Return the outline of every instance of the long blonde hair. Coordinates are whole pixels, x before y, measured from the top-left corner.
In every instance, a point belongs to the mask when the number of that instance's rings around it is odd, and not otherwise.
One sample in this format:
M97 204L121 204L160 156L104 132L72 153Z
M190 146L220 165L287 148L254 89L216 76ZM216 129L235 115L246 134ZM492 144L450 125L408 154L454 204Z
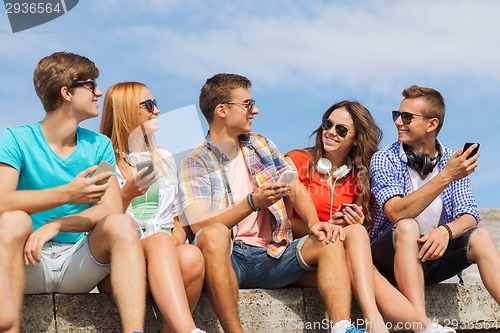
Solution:
M136 82L120 82L110 87L106 93L104 103L100 128L100 132L110 138L118 160L127 163L125 156L131 153L129 145L129 138L133 131L139 128L144 130L142 125L139 120L138 113L139 105L141 102L142 90L147 87L144 83ZM152 157L154 164L162 172L165 177L169 176L164 166L166 166L172 174L173 169L169 162L163 156L155 140L154 134L150 134L146 135L143 130L144 136L145 144Z

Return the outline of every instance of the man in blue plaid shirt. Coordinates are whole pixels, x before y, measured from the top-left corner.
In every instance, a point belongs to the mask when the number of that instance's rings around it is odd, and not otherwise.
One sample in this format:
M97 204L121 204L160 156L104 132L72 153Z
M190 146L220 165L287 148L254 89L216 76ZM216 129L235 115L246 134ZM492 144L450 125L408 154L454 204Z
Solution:
M397 285L399 289L420 312L425 313L424 284L436 284L457 274L474 262L478 265L485 286L496 301L500 304L500 254L490 233L485 229L476 227L480 220L476 202L472 192L469 175L477 168L479 153L473 153L478 144L455 152L443 147L437 138L445 118L445 104L442 95L434 89L412 86L403 91L404 98L397 111L392 111L392 117L398 132L398 141L373 155L370 167L373 194L375 198L374 225L371 233L373 260L380 272Z

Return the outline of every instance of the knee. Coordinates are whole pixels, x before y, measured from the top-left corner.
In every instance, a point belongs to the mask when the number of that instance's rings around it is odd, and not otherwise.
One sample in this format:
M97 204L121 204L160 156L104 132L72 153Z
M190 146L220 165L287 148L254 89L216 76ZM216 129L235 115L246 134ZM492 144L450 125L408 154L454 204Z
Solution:
M476 228L472 233L470 237L470 247L469 251L472 258L476 257L478 255L485 255L490 254L497 253L497 247L490 231L486 229L482 228Z
M420 228L418 223L415 219L406 219L400 220L396 226L394 233L395 235L396 242L405 241L416 241L420 236Z
M186 244L179 247L179 256L181 264L181 268L183 272L189 272L190 275L194 277L201 277L203 280L204 274L204 259L200 249L195 246Z
M124 214L112 214L107 217L102 223L102 230L105 235L110 239L114 241L123 241L132 242L139 241L137 230L131 218Z
M346 236L346 241L369 241L368 233L366 229L363 225L358 224L354 224L348 226L344 228L344 232Z
M207 255L214 254L229 253L230 245L230 231L225 225L221 224L213 224L202 229L202 230L198 237L197 244L205 256Z
M0 233L3 237L0 237L0 242L10 247L12 243L12 245L24 245L27 239L33 230L30 216L26 213L22 211L14 211L10 212L5 212L0 215Z
M158 253L175 253L176 246L174 241L172 237L162 232L159 232L155 234L145 238L141 241L144 252L147 258L152 255L154 256ZM136 235L137 238L137 232Z

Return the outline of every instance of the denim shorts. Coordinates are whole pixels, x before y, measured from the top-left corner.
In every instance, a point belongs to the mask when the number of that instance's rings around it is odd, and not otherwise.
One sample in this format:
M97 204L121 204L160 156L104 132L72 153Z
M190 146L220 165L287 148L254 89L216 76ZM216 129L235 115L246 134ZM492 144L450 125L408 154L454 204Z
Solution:
M430 285L438 283L461 273L461 271L473 264L469 259L469 248L470 238L472 234L477 228L472 228L463 234L460 238L452 239L442 257L438 259L423 262L422 266L424 274L425 284ZM394 285L396 285L394 273L394 258L395 254L394 243L394 232L399 221L392 226L386 229L375 241L372 246L372 253L373 261L377 269Z
M240 288L257 288L272 289L284 287L296 281L317 268L309 265L303 260L301 253L302 248L309 235L293 241L286 249L282 256L278 260L268 255L265 248L251 246L239 241L234 242L231 257L232 264L237 276Z
M41 261L34 266L30 265L26 266L26 294L51 293L57 292L62 293L87 293L93 289L110 271L110 264L102 264L96 261L92 256L89 248L87 235L75 243L62 243L50 241L43 245Z

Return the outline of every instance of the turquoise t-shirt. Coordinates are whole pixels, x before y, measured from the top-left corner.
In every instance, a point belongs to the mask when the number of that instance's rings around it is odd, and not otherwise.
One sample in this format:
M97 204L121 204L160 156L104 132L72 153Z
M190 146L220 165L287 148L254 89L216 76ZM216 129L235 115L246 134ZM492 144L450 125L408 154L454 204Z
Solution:
M40 190L68 184L81 172L93 165L98 165L103 159L111 164L116 165L114 153L110 139L102 134L78 127L76 132L77 146L70 156L64 159L60 157L51 149L46 140L41 129L40 122L33 125L26 125L16 128L7 128L0 137L0 162L11 166L20 172L17 190ZM88 208L90 204L66 204L49 210L36 213L31 215L34 231L46 223L60 217L78 213ZM86 234L82 232L77 233L61 232L51 240L59 242L75 243Z

